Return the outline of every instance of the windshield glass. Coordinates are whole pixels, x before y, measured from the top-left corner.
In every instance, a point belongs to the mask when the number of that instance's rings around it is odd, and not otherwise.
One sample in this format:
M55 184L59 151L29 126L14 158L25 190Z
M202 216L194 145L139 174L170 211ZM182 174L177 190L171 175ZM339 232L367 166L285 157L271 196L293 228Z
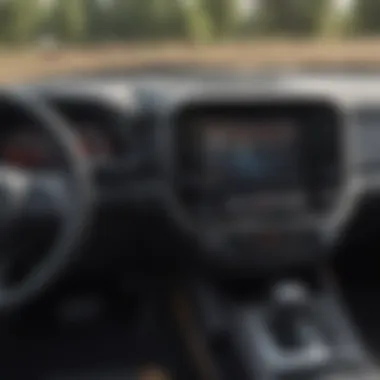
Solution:
M340 67L345 66L376 67L380 60L377 47L377 39L380 29L380 2L371 0L46 0L0 0L0 41L2 48L0 56L0 82L11 82L28 79L32 77L67 72L122 67L141 67L145 65L191 65L195 66L247 68Z

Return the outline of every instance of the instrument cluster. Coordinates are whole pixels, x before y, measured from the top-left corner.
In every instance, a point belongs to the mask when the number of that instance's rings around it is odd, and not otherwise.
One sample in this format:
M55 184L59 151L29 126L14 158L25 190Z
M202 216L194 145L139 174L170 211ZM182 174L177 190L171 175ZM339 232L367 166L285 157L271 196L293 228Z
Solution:
M55 100L52 104L68 122L77 137L84 156L88 158L91 164L99 165L111 161L120 154L124 154L124 147L115 128L118 121L113 116L111 110L101 108L85 102L74 100L70 102ZM43 168L54 169L64 165L57 153L54 143L28 118L23 118L22 115L16 116L15 112L9 112L3 116L4 123L0 131L0 160L11 165L29 169L38 169Z
M54 166L58 164L60 159L56 154L54 147L48 137L38 130L30 126L20 126L10 130L2 142L1 151L1 159L6 162L14 166L18 166L33 169ZM73 125L73 129L78 136L84 154L91 162L100 162L109 160L113 156L114 148L103 128L90 123Z

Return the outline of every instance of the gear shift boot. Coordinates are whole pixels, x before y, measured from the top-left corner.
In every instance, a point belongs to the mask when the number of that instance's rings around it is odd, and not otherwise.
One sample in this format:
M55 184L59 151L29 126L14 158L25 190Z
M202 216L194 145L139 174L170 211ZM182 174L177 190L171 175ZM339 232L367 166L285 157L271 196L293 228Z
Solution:
M324 373L335 369L339 371L351 368L365 367L368 362L368 358L361 345L353 332L353 329L333 292L320 292L311 294L306 287L301 284L292 282L284 282L272 289L270 302L246 304L237 308L235 314L235 330L233 334L238 351L244 366L251 378L257 378L261 380L272 380L288 378L294 379L298 377L312 379L317 378Z

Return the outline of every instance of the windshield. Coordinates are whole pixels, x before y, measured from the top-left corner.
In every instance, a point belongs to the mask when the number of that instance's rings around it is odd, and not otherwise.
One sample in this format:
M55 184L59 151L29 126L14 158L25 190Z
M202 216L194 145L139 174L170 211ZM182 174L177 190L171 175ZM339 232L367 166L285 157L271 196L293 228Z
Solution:
M377 47L377 39L380 29L380 2L373 0L0 0L0 42L2 47L0 55L0 82L12 82L38 76L72 71L122 67L141 67L145 65L194 65L213 67L219 66L240 68L337 67L347 66L376 67L380 60Z

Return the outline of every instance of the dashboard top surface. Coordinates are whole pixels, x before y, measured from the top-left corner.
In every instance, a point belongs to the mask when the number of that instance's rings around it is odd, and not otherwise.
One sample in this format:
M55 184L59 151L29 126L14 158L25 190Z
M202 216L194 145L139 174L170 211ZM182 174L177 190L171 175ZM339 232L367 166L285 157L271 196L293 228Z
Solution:
M209 95L225 96L244 95L269 97L274 96L325 96L334 99L344 106L353 106L380 102L380 73L310 72L301 72L285 71L271 72L243 71L169 70L162 72L155 70L135 73L126 71L122 72L118 71L50 78L34 83L28 83L17 87L31 92L49 96L88 97L100 98L121 107L135 106L140 100L143 104L147 98L169 103L194 96L200 96L205 97Z
M135 88L124 83L110 82L101 82L96 80L86 81L81 81L73 80L71 81L56 81L36 83L17 86L18 90L30 92L32 93L50 97L57 97L82 100L81 99L99 100L105 103L116 107L122 109L135 107Z

